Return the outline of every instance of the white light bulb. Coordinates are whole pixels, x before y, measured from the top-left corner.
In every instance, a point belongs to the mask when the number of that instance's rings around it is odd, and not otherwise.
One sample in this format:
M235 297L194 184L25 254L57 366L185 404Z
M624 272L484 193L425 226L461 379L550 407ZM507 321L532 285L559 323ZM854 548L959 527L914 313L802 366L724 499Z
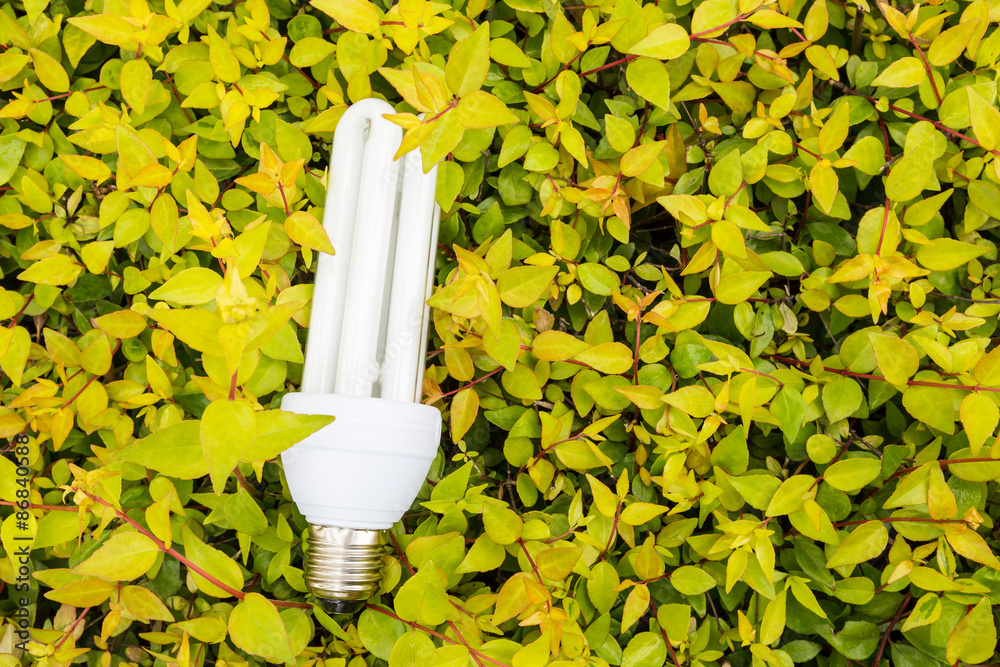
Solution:
M402 138L401 129L381 116L395 112L387 102L371 98L350 106L338 123L333 144L324 224L337 255L319 254L301 392L286 394L281 409L297 413L333 415L336 421L281 454L291 496L311 526L306 555L306 581L331 611L354 611L377 590L386 532L412 504L437 452L442 422L437 409L420 403L429 310L426 304L432 286L439 213L435 200L436 168L424 175L418 151L392 160Z

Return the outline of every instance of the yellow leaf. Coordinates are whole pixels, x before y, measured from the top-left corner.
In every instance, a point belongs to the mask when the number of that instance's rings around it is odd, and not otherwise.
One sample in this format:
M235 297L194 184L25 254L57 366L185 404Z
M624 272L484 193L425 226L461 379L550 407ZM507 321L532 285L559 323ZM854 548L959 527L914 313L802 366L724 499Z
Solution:
M964 526L947 525L945 532L948 542L956 553L973 561L992 568L1000 571L1000 563L983 538L976 532Z
M84 269L67 255L59 254L35 262L28 268L17 275L17 280L44 285L57 286L67 284L74 281Z
M379 14L374 4L366 0L310 0L311 5L333 17L336 22L349 30L369 34L373 33L379 29Z
M119 165L126 175L131 177L138 174L143 168L156 162L156 157L148 146L134 129L126 125L120 124L115 127L115 136L119 157Z
M120 602L131 615L146 622L153 620L172 622L176 620L173 614L160 599L157 595L148 589L140 586L127 586L121 591Z
M285 223L285 229L291 239L301 246L333 255L335 251L325 229L313 215L304 211L296 211L287 217Z
M842 103L828 119L820 131L818 139L819 153L824 155L840 149L846 139L849 129L849 104Z
M158 163L152 163L142 168L128 183L128 187L136 187L140 186L162 188L170 184L173 177L173 173L170 169L163 165Z
M112 175L110 168L102 161L94 157L78 155L59 155L60 160L73 171L83 178L89 180L93 180L100 184Z

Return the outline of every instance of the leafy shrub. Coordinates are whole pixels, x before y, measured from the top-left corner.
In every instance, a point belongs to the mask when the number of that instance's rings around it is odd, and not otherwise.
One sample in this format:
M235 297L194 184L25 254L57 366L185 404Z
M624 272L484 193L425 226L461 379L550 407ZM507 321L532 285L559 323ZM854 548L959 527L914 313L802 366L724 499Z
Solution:
M1 435L10 440L0 464L2 515L0 665L228 664L423 665L919 665L993 662L1000 584L989 505L997 505L1000 352L992 342L1000 306L994 286L1000 206L997 10L984 0L899 7L833 0L596 1L562 6L550 0L404 0L388 9L381 0L247 0L25 0L0 7L0 201ZM332 618L308 601L302 567L303 518L291 502L275 456L325 421L279 413L279 399L300 378L315 253L330 247L321 225L328 143L347 104L374 95L395 103L406 150L419 147L428 167L441 159L437 197L444 212L425 400L445 411L451 436L410 514L395 528L381 593L358 617Z

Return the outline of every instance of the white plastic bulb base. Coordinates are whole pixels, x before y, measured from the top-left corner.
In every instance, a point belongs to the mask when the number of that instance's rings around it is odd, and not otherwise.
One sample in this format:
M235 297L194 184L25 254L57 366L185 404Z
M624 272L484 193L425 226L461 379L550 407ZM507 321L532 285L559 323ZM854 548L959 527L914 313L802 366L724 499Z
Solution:
M310 540L306 547L306 583L330 612L353 613L378 590L387 532L411 506L425 480L438 449L441 432L441 417L438 409L418 403L320 393L289 393L283 398L281 410L302 414L335 416L334 422L294 445L280 456L293 500L310 525Z

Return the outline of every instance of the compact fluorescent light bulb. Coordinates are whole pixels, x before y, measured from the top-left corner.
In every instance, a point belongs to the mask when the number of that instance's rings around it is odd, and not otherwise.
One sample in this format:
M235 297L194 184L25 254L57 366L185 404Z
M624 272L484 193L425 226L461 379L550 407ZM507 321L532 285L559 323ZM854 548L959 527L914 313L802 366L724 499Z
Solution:
M285 395L281 409L297 413L332 415L335 421L281 454L290 493L310 525L306 556L306 582L330 612L355 612L377 589L388 530L410 508L436 455L442 427L439 410L420 403L429 312L426 302L432 288L439 213L435 200L436 167L424 175L418 150L393 161L403 130L381 116L395 112L387 102L368 98L351 106L339 120L333 143L324 223L337 255L319 254L301 392Z

